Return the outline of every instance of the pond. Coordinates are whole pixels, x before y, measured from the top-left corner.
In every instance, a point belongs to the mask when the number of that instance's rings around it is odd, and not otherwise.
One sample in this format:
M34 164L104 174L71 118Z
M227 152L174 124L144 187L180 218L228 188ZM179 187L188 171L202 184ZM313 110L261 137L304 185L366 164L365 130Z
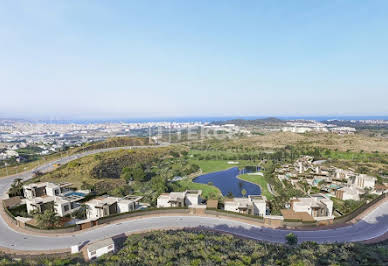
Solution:
M243 197L241 192L244 188L247 192L246 196L251 195L261 195L261 188L257 185L237 178L237 176L243 173L248 173L245 169L241 170L237 167L234 167L227 170L209 173L198 177L192 180L194 182L203 184L207 184L210 182L215 186L219 188L223 196L225 196L230 192L236 197Z

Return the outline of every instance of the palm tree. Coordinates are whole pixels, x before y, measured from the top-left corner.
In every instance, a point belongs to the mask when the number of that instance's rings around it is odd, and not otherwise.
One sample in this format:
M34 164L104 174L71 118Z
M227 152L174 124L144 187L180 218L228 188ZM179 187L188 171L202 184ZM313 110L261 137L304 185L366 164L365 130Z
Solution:
M21 196L22 194L22 185L23 187L22 179L18 178L16 178L12 184L9 190L9 194L13 196Z
M47 210L46 210L42 213L36 214L34 218L35 218L37 223L40 228L48 228L48 229L56 227L59 223L60 219L60 217L56 215L55 211L49 209Z

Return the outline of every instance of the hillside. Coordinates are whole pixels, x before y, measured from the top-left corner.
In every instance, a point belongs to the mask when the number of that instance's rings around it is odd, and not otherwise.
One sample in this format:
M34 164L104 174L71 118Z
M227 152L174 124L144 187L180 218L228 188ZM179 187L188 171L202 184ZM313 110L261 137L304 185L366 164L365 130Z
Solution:
M77 188L81 188L82 184L86 183L90 185L93 185L102 181L114 185L121 185L126 182L120 178L122 172L125 167L132 167L139 163L145 165L157 160L162 160L163 158L170 157L170 153L173 149L169 147L163 147L159 148L155 148L132 150L124 150L101 153L84 157L66 164L51 172L39 177L39 181L66 182L72 182Z
M138 146L153 145L152 141L151 143L149 139L150 138L130 137L113 137L115 138L110 138L104 141L87 144L74 150L73 153L75 152L79 152L93 150L107 148L119 147L132 146Z

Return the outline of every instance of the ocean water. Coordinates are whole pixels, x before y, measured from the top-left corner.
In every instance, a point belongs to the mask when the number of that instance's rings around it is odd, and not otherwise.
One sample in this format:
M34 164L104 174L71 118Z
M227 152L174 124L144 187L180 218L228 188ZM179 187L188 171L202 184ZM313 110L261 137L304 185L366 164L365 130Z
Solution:
M388 120L388 116L217 116L197 116L193 117L160 117L138 118L124 118L102 119L87 119L51 120L39 120L39 122L50 123L64 124L73 123L81 124L104 123L135 123L158 122L177 122L181 123L190 122L199 122L206 123L204 122L224 121L236 119L247 119L245 120L261 119L271 117L275 117L279 119L286 120L293 120L300 119L320 121L333 120Z

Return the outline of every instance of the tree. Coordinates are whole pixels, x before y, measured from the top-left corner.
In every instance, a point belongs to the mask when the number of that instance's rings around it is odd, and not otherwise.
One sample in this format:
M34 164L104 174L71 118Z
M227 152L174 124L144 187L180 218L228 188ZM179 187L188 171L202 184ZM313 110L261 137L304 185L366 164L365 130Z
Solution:
M243 196L244 198L245 196L247 193L248 192L244 189L243 188L241 192Z
M22 196L22 185L23 187L22 179L18 178L16 179L15 179L11 186L9 190L9 195L12 196Z
M289 245L297 245L298 241L298 240L297 236L293 233L290 233L286 235L285 240L286 238L286 243Z
M81 219L79 220L86 219L86 215L87 205L83 204L82 204L79 209L78 209L72 213L73 214L71 215L77 219Z
M35 214L35 217L34 217L36 221L38 226L41 228L46 228L48 229L53 228L59 224L60 219L61 218L57 216L54 210L46 210L42 213Z

